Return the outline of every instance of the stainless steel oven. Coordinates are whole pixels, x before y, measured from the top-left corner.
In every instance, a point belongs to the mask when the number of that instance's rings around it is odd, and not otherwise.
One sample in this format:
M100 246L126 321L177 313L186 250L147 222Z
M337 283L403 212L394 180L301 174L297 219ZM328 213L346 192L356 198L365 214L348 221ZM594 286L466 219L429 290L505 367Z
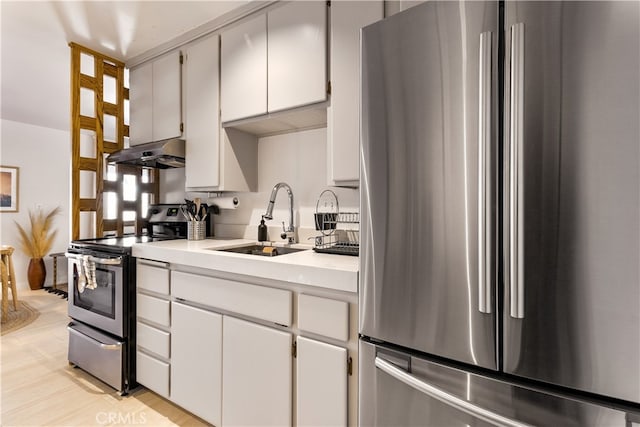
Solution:
M68 311L70 316L77 320L94 326L102 330L120 337L126 337L128 332L124 329L123 314L123 286L125 269L123 259L126 255L115 255L86 250L82 253L67 253L71 281ZM95 278L95 287L90 287L86 282L86 265L91 265L94 270Z
M70 282L68 304L68 313L72 320L68 325L69 337L68 358L69 362L95 376L124 394L136 386L135 348L136 344L136 306L135 302L136 280L136 259L131 256L131 247L135 244L169 239L186 238L187 222L177 205L150 205L146 235L99 238L72 241L67 251Z
M68 313L72 320L68 326L69 336L68 359L70 363L90 373L124 394L135 386L135 259L130 256L131 244L144 240L140 237L130 237L73 241L67 251L69 279Z

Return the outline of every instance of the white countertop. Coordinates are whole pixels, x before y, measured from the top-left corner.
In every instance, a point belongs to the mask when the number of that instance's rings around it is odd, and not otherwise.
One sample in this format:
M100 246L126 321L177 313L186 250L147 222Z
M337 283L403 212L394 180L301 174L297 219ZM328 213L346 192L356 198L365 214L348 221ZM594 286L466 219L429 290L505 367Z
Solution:
M308 250L272 257L268 257L219 251L215 249L224 249L258 243L256 241L241 239L207 239L198 241L182 240L171 240L148 243L135 244L131 250L134 257L143 258L176 264L264 278L349 292L357 292L358 280L358 257L317 253L308 246L297 245L293 247L308 247Z

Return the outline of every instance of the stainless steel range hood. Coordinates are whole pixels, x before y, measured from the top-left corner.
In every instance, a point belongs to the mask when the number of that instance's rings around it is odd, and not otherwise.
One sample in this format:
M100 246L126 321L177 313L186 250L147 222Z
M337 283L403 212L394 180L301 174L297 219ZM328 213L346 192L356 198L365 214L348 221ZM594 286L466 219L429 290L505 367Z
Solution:
M185 167L185 140L176 138L175 138L137 145L117 152L107 156L107 163L127 164L154 168L163 169Z

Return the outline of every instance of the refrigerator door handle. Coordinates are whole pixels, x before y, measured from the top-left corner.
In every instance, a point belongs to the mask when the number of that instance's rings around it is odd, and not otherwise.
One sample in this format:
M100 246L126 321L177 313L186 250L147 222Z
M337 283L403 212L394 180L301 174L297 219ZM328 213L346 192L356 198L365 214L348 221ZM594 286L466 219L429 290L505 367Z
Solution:
M491 145L492 118L491 111L492 61L492 32L488 31L480 34L479 59L479 103L478 116L479 120L478 127L478 287L479 311L488 314L492 313L491 289L490 240L486 237L491 235L491 174L491 153L490 149Z
M510 142L509 175L509 260L510 314L513 318L524 318L524 190L523 167L523 130L524 92L524 23L516 23L511 26L511 53L510 80L510 121L509 138Z
M375 365L377 368L405 384L426 395L456 409L466 413L476 418L481 419L489 423L497 426L510 427L529 427L530 425L500 415L458 397L431 385L379 357L375 357Z

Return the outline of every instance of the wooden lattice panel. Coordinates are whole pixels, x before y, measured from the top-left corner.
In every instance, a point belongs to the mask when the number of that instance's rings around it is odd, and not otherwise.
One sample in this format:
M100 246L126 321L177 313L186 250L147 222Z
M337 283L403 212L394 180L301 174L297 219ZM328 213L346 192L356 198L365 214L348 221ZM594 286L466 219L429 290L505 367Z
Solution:
M116 169L116 174L108 173L105 159L107 155L124 148L125 137L129 136L129 128L125 123L125 100L129 100L129 91L125 86L125 63L74 43L70 43L71 53L71 111L72 133L72 239L77 239L81 237L81 212L95 213L95 220L88 235L82 237L101 237L107 234L122 235L126 228L135 228L135 232L141 232L141 219L145 214L142 210L142 193L148 193L151 204L158 200L158 170L148 170L144 168L119 165ZM122 179L125 174L136 176L135 200L125 200ZM110 192L116 195L109 200L115 203L115 218L105 218L104 196ZM125 221L126 211L136 212L134 219ZM148 183L142 183L143 177Z

